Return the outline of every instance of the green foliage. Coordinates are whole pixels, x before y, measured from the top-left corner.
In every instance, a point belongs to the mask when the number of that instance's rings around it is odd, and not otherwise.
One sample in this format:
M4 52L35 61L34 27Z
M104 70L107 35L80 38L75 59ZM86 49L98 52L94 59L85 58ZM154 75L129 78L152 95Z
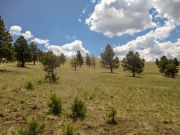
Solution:
M18 135L38 135L43 133L45 128L45 124L40 122L34 117L32 117L28 122L28 126L26 128L18 130Z
M49 109L50 112L55 115L59 115L62 111L62 104L61 99L59 96L58 98L56 94L52 94L48 103Z
M112 124L116 124L117 122L116 118L117 120L117 110L116 112L115 108L111 108L111 109L108 115L108 122Z
M65 61L66 63L66 58L64 54L62 53L60 56L60 60L63 65L64 65Z
M31 60L31 56L30 49L28 45L27 40L22 36L21 36L16 40L15 44L16 58L19 63L18 65L21 67L25 67L25 62L29 61Z
M64 127L63 131L63 135L73 135L73 127L69 124L68 124Z
M14 47L12 43L12 38L10 34L5 28L4 22L2 18L0 16L0 62L4 62L2 61L6 62L10 61L14 61Z
M127 70L132 72L133 73L133 77L135 77L135 74L138 73L139 73L139 74L143 72L144 64L144 59L141 59L139 53L137 52L134 53L133 51L129 51L129 52L123 60L122 63L122 65L125 71Z
M35 42L31 42L30 44L30 48L32 60L34 65L35 65L35 63L38 59L38 51L37 44Z
M58 80L58 79L55 74L54 71L57 67L59 67L61 62L60 61L59 57L55 55L54 55L52 51L50 51L46 52L43 56L43 57L41 61L44 66L44 69L46 72L47 73L45 77L45 80L49 80L50 82L54 82Z
M34 89L34 87L32 83L30 82L28 82L25 87L27 87L25 88L31 90Z
M172 61L172 59L167 59L167 57L166 56L162 56L159 61L159 64L157 64L158 67L160 72L165 74L166 77L170 77L174 78L177 74L179 70L178 71L177 67L179 63L177 59L175 57Z
M78 49L76 56L78 63L80 67L84 64L84 61L81 53Z
M72 113L73 117L78 118L78 117L83 118L85 117L86 113L86 107L83 101L77 97L74 99L74 102L72 106L72 111L73 115Z
M71 60L71 66L76 70L79 62L78 61L75 55Z
M91 65L91 60L88 54L86 56L86 65L90 67Z
M101 54L101 62L104 67L107 67L111 69L111 73L113 73L113 69L115 69L119 67L119 60L116 56L115 60L114 57L115 55L113 49L110 45L107 45L104 52Z
M174 58L173 60L173 64L176 64L174 65L179 66L179 62L177 58Z
M156 59L155 63L158 67L159 65L159 61L160 60Z
M178 71L178 70L175 64L167 64L165 69L164 72L166 76L167 77L171 76L173 78L177 75Z

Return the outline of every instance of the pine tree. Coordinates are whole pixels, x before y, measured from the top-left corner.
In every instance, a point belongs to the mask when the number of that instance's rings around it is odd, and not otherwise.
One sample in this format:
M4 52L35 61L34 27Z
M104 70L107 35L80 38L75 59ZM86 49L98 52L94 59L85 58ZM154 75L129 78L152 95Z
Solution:
M81 69L81 67L84 63L84 61L81 53L78 49L76 56L80 67Z
M30 61L31 57L30 49L26 40L23 36L21 36L16 40L15 44L16 58L19 63L17 64L21 67L25 67L25 62Z
M179 62L177 58L174 58L173 60L173 64L176 64L174 65L179 66Z
M35 42L31 42L30 45L30 49L33 63L35 66L35 63L38 59L38 51L37 44Z
M63 66L66 61L66 58L64 54L62 53L60 56L61 64L62 62Z
M45 81L46 80L48 79L50 82L54 82L57 81L58 77L57 79L55 72L53 71L58 67L60 66L60 60L58 56L54 55L55 54L51 51L46 52L43 56L42 61L41 61L44 66L44 69L47 73L45 77Z
M86 65L90 67L91 65L91 60L88 54L86 54Z
M111 72L112 73L113 73L113 69L115 69L119 67L119 60L117 60L117 58L114 59L115 54L114 53L113 48L109 45L107 45L105 49L104 53L101 54L101 57L102 61L101 62L104 67L110 68Z
M71 60L71 66L76 70L79 63L75 55Z
M9 32L7 31L6 31L3 19L0 17L0 61L2 61L2 59L6 59L8 61L13 61L14 59L14 47L12 43L12 38Z
M179 70L177 69L178 63L179 65L177 58L172 59L168 59L166 56L162 56L159 61L159 64L157 65L159 69L160 72L165 74L166 77L170 77L174 78L177 74Z
M144 64L144 59L141 59L139 53L135 52L137 53L135 53L131 51L129 51L129 52L123 60L122 63L122 65L125 71L127 70L133 73L133 77L135 77L135 74L138 73L139 73L139 74L143 72Z

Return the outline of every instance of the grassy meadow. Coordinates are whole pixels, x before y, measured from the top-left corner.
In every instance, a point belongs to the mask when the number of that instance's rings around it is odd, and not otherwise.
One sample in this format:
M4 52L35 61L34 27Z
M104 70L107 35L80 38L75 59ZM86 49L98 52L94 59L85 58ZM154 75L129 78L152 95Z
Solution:
M16 63L6 64L1 64L0 67L0 134L5 135L10 135L10 132L26 126L27 119L31 116L36 116L38 120L43 121L46 125L44 135L61 135L64 125L71 123L74 129L74 133L78 135L134 135L136 134L141 135L145 134L152 135L158 135L163 134L176 135L180 134L180 74L174 79L164 77L158 70L158 69L154 63L146 63L145 66L144 73L140 76L133 78L131 73L123 71L122 66L111 74L109 69L104 69L99 66L95 69L84 66L76 71L71 67L69 61L63 66L57 68L56 72L59 77L58 83L48 83L44 82L44 77L45 73L41 64L39 62L35 67L32 63L27 63L27 68L22 68L16 67ZM73 101L76 96L78 96L84 100L87 108L87 115L84 120L79 120L75 121L70 117L71 113L71 106ZM52 92L55 93L62 98L63 112L59 117L47 113L49 109L47 103ZM115 126L107 123L107 115L112 106L117 110L117 116L118 122ZM25 87L29 81L33 84L33 90L29 90Z

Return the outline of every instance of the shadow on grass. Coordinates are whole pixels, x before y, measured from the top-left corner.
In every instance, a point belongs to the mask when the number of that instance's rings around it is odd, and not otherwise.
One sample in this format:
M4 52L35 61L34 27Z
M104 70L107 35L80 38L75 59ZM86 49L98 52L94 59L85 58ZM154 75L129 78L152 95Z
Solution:
M100 73L113 74L111 75L115 74L119 74L121 73L115 72L112 73L110 72L101 71Z
M138 75L137 75L134 77L131 75L125 75L128 77L135 78L142 78L143 80L143 77Z
M12 71L1 69L0 68L0 73L11 73Z

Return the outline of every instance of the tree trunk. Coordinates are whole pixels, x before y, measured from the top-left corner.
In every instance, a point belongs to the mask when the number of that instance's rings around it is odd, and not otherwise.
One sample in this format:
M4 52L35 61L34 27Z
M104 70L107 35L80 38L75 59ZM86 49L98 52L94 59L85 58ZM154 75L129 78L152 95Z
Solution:
M21 67L25 67L25 63L23 58L22 61Z
M75 72L76 70L76 64L75 66Z
M33 64L35 65L35 60L33 60Z
M113 73L113 69L114 68L110 67L111 71L111 73Z
M135 71L133 71L133 77L135 77Z

